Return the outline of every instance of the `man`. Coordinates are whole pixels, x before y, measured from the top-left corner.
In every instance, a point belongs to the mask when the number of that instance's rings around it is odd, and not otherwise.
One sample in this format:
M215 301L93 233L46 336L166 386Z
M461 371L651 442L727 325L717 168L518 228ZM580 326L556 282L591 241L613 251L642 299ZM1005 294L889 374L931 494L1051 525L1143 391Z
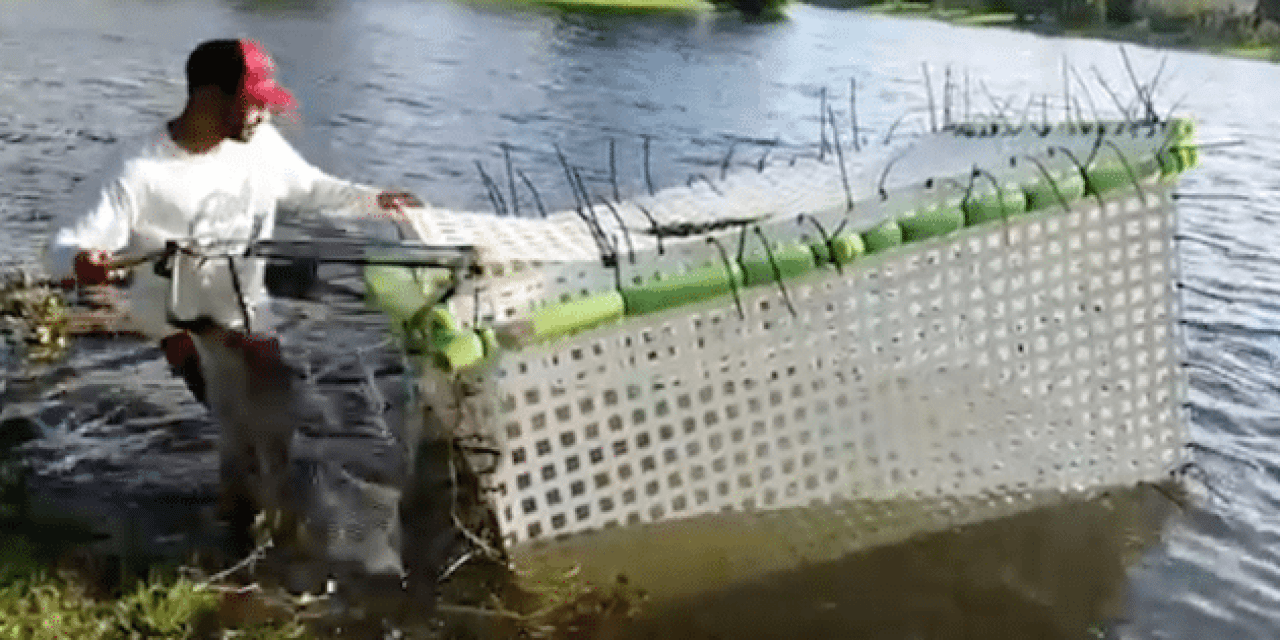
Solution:
M281 465L279 446L287 445L293 424L271 424L249 395L263 388L245 381L279 371L279 342L250 332L257 309L266 299L262 260L206 261L183 273L183 298L176 303L170 297L172 279L146 263L119 270L120 258L157 252L171 240L246 241L271 237L278 206L330 215L400 215L402 207L422 205L412 194L379 190L331 177L303 160L268 121L269 112L294 108L294 97L274 80L274 64L264 49L252 40L212 40L198 45L187 61L188 100L180 115L122 148L101 184L90 188L79 219L56 233L46 258L52 274L88 286L128 281L124 327L159 340L169 362L200 400L210 405L222 426L223 492L258 494L244 485L243 470L255 466L265 485L278 470L260 467ZM194 322L195 339L169 322L175 317Z

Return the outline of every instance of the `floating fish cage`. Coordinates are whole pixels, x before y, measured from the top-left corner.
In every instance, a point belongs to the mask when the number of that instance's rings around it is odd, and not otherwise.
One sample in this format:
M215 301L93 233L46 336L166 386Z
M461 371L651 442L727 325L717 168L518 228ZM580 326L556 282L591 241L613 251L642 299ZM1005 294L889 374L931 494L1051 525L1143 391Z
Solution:
M519 568L575 567L585 579L609 582L620 574L664 597L724 585L936 531L1163 478L1183 462L1186 422L1173 189L1179 174L1198 162L1190 120L1074 123L1014 128L991 123L951 126L887 155L830 156L737 171L629 200L580 199L576 209L527 219L423 209L412 216L414 230L425 243L479 247L474 266L455 272L370 265L365 274L376 300L402 331L405 348L416 355L424 399L460 440L483 445L475 463L507 552Z

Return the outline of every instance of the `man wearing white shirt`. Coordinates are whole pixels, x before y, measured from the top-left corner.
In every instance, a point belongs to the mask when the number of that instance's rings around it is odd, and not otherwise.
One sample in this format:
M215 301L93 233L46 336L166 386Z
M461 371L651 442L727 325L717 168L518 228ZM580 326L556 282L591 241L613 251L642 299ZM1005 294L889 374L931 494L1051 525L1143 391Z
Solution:
M160 341L168 361L200 400L210 405L222 425L223 491L244 491L243 480L234 469L257 463L262 476L271 474L260 461L242 460L255 445L285 447L297 420L269 414L261 399L242 397L246 380L271 374L279 360L279 344L273 338L244 334L266 296L261 259L213 260L185 278L182 288L195 290L190 308L170 309L171 280L157 273L151 264L134 267L127 274L113 268L118 258L158 251L172 240L251 241L272 236L278 206L330 215L399 215L402 207L423 205L412 194L379 190L329 176L304 160L268 121L269 112L294 108L294 98L274 80L274 63L262 47L249 39L208 41L199 45L187 60L188 100L181 114L133 142L123 144L99 185L90 186L78 219L55 234L46 257L51 274L86 286L128 282L124 327ZM169 322L171 310L183 319L203 318L217 326L215 331L199 331L195 339ZM239 366L242 380L227 379ZM280 396L287 396L287 380Z

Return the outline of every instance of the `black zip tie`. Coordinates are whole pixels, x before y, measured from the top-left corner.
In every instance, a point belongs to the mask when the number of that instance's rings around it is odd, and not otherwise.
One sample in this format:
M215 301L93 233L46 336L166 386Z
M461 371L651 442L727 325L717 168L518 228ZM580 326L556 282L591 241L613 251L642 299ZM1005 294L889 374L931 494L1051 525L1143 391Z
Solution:
M687 186L692 187L693 183L696 179L700 179L705 182L712 191L718 196L723 197L723 193L717 188L711 180L701 173L691 174L687 182Z
M657 252L659 256L664 255L664 248L662 242L664 236L658 223L649 211L642 205L635 203L635 205L650 222L652 229L652 235L655 236L657 244Z
M737 142L736 140L731 142L728 150L720 165L720 180L724 180L726 177L728 168L730 164Z
M568 182L576 203L576 209L580 215L583 213L583 203L579 195L574 179L572 170L565 157L558 145L553 145L557 156L564 170L567 182ZM647 163L646 165L646 173L647 171Z
M650 196L654 196L655 192L650 172L650 146L651 138L647 135L643 135L643 168L645 180Z
M826 88L824 85L820 92L820 135L819 162L824 161L826 152L828 145L826 138L826 120L827 116L826 109Z
M926 89L928 110L929 114L930 132L937 132L937 128L934 99L929 71L927 62L922 62L922 68L924 81Z
M912 111L908 110L901 115L899 117L890 127L887 132L883 144L888 145L891 143L893 135L897 127L909 116L913 115Z
M828 259L835 267L838 274L843 275L841 263L835 259L834 236L828 235L823 227L817 219L811 215L803 213L798 214L797 223L802 224L807 218L817 229L819 234L828 250Z
M990 181L995 191L997 199L999 203L1001 215L1001 226L1004 231L1006 247L1012 244L1011 232L1009 226L1009 221L1010 215L1003 194L1004 191L995 175L975 164L972 171L972 176L984 176Z
M888 199L888 194L885 188L885 184L889 172L893 165L909 151L905 150L887 162L878 182L878 191L883 201Z
M1070 205L1062 194L1056 182L1043 164L1036 158L1028 154L1024 154L1024 157L1032 161L1038 168L1049 183L1065 212L1070 212Z
M515 178L513 171L510 153L510 145L504 142L500 144L502 150L508 178L513 215L519 218L520 214L518 196L516 191Z
M755 226L754 230L760 239L773 272L775 276L775 280L779 288L785 303L793 317L799 317L790 299L790 297L783 282L783 278L779 267L776 262L768 241L759 226Z
M547 214L540 197L532 182L522 170L517 170L518 173L521 179L532 194L537 208L542 218L546 218Z
M843 157L842 146L840 142L837 127L832 127L833 140L839 164L843 187L846 194L846 212L853 210L853 200L846 169ZM835 120L833 111L828 106L828 111L831 119L834 125Z
M613 191L614 200L620 202L621 200L617 177L615 147L615 138L609 137L609 176Z
M602 260L606 266L617 261L617 248L611 244L607 235L600 224L598 218L591 203L591 199L586 189L579 172L574 168L573 173L584 200L588 217L600 240Z
M599 201L603 203L610 211L617 222L623 234L628 246L629 254L629 260L631 264L635 264L635 252L630 233L622 218L614 205L604 198L599 198ZM615 247L616 245L616 237L615 239Z
M473 319L472 328L478 328L480 323L480 286L473 286Z
M850 77L850 112L852 133L855 152L860 152L861 149L859 137L859 130L857 118L856 101L856 90L857 92L856 78Z
M745 313L734 276L733 265L729 260L728 256L720 242L713 236L707 236L708 243L713 244L717 249L727 274L733 299L739 315L740 320L745 320Z
M740 227L736 261L739 265L743 262L745 255L746 241L748 228L746 224Z
M475 164L480 174L488 192L495 210L495 214L500 216L506 214L506 208L500 193L498 193L496 184L491 179L484 170L480 161L476 159Z
M1119 147L1113 141L1107 140L1105 142L1115 153L1120 160L1126 171L1136 191L1142 199L1144 208L1147 205L1147 197L1139 182L1138 178L1127 158Z
M1081 179L1085 181L1086 187L1088 184L1088 180L1086 167L1080 163L1072 151L1064 146L1051 147L1049 151L1053 152L1055 149L1064 153L1077 169L1080 174ZM1105 211L1105 203L1101 192L1095 191L1094 195L1100 207Z
M227 255L228 269L233 290L245 324L245 332L249 334L252 330L250 313L244 296L243 289L238 271L236 267L234 256Z

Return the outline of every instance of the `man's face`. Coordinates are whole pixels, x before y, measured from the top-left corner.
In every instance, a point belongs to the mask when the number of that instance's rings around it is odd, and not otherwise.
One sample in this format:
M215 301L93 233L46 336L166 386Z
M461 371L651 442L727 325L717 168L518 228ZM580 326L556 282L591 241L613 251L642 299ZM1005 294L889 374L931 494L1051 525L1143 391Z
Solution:
M242 142L248 142L258 126L265 122L268 116L266 105L240 94L230 99L224 119L225 137Z

